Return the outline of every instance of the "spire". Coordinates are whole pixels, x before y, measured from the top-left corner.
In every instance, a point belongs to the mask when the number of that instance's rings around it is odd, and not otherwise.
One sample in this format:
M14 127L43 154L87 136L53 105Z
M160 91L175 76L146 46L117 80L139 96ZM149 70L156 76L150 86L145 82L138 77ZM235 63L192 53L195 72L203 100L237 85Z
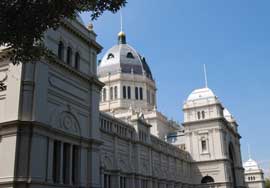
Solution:
M207 76L206 65L204 63L204 70L205 84L205 88L208 88L208 81Z
M124 32L123 31L123 21L122 12L120 9L120 32L118 34L118 44L126 44L126 36Z

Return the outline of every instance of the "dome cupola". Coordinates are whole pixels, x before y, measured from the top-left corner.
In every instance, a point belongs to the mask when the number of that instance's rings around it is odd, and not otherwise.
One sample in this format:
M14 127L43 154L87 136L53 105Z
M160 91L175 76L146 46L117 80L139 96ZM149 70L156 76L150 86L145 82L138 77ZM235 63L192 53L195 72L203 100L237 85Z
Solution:
M102 76L106 76L108 73L112 74L121 72L122 73L140 75L144 75L148 78L152 80L153 80L152 74L150 69L146 61L145 57L141 56L135 49L126 43L126 37L125 33L122 31L118 33L118 44L109 49L105 54L98 66L98 75L102 77Z

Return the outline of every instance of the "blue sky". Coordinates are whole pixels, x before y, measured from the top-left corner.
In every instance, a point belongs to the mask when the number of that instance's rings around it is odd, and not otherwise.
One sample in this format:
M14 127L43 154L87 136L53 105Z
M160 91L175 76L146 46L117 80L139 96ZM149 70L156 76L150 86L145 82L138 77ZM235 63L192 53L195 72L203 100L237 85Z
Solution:
M270 167L270 123L269 119L270 93L270 24L269 20L270 14L270 1L266 0L255 1L251 0L172 0L165 1L148 0L129 0L127 6L122 10L124 30L127 36L127 42L145 56L155 78L158 89L158 108L169 117L181 122L183 118L182 107L183 102L194 88L204 87L203 63L207 66L209 86L236 118L239 124L239 130L241 135L242 155L243 161L248 158L247 149L247 143L251 146L252 157L258 161L269 161L261 164L268 171ZM120 30L120 13L114 14L106 12L98 20L93 22L95 31L98 35L97 40L104 48L99 58L111 47L117 42L117 34ZM90 13L83 13L82 16L85 23L90 23Z

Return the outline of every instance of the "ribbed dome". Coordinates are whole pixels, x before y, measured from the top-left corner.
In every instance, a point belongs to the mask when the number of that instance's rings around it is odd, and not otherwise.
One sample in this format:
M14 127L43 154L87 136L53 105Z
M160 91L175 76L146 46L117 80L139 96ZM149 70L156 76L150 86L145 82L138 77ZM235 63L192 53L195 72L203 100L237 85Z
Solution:
M255 170L260 170L260 168L258 164L255 160L251 159L250 159L244 163L243 166L244 167L246 171Z
M146 75L149 79L153 79L151 71L144 57L143 57L133 48L130 45L126 44L125 38L125 34L123 32L118 34L118 44L114 46L106 52L100 63L98 67L98 74L101 75L105 75L109 73L113 74L117 72L128 73L132 74L131 73L139 75Z
M187 101L188 99L188 101L201 99L210 98L216 97L211 89L207 88L200 88L202 89L197 89L193 91L192 92L188 97Z

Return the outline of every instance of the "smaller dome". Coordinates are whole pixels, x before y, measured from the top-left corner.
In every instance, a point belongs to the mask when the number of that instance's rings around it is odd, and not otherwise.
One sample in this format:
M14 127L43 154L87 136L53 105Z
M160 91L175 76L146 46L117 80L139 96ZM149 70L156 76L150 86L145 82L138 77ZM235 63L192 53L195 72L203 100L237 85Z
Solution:
M187 101L188 100L189 101L201 99L211 98L215 98L216 97L212 90L208 88L200 88L202 89L197 89L193 91L192 92L188 97Z
M243 164L243 166L246 171L255 170L260 170L260 168L257 162L254 160L250 158L250 159Z

